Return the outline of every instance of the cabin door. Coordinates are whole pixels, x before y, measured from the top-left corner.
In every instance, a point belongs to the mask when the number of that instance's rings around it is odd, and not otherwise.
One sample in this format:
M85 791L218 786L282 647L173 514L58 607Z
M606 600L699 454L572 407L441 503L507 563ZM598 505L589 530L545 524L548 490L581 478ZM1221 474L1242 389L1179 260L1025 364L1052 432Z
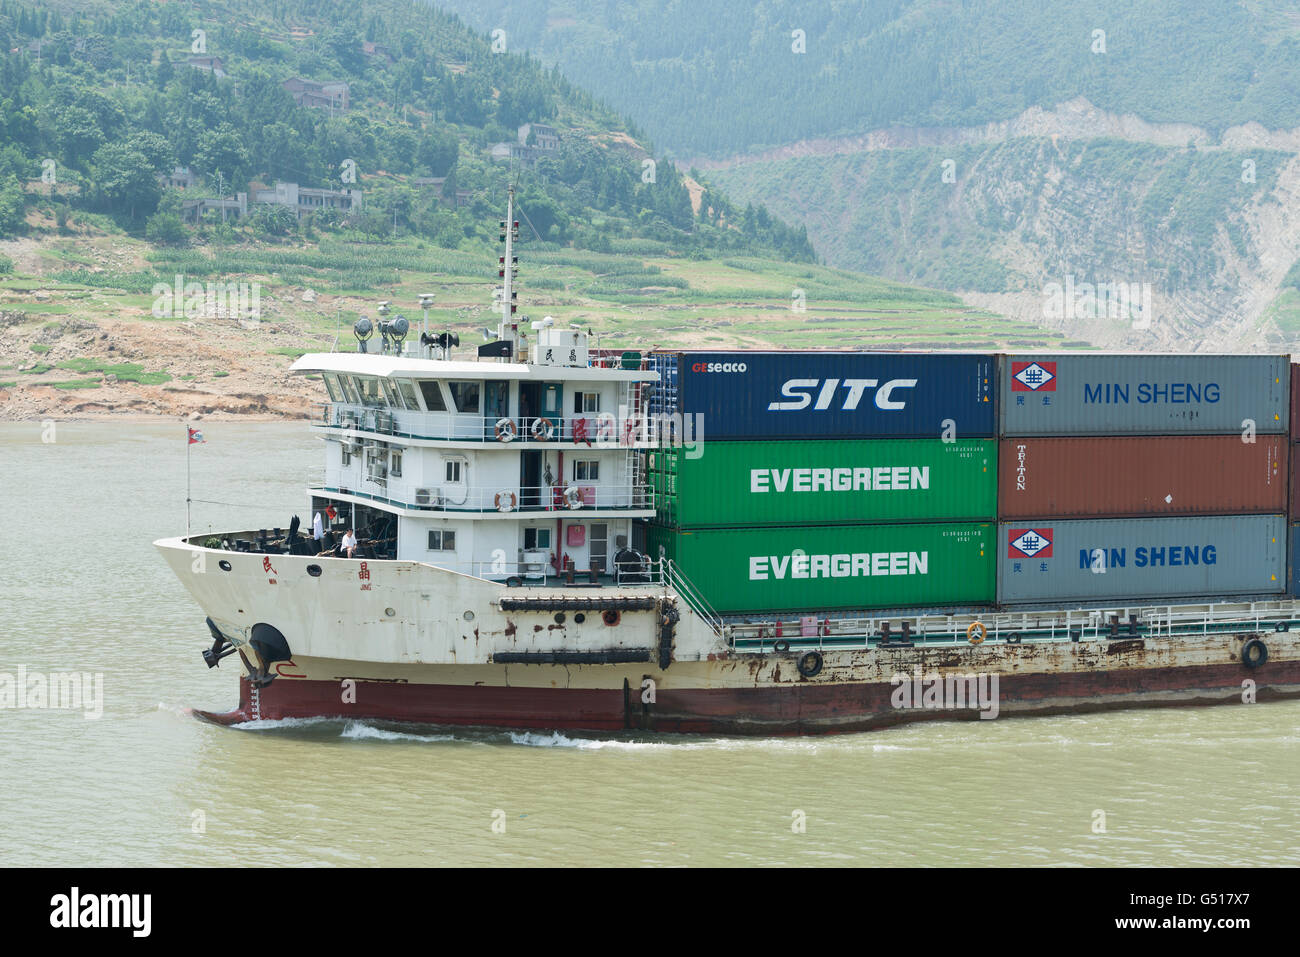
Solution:
M523 508L536 508L542 504L540 487L542 483L541 475L542 463L542 452L538 450L522 450L520 454L521 469L520 476L520 503Z
M562 384L555 382L544 382L541 389L542 415L551 420L555 427L555 440L562 440L566 438L563 419L562 394Z
M495 435L496 422L509 416L509 383L505 381L486 381L484 388L484 399L483 412L485 436L492 439Z

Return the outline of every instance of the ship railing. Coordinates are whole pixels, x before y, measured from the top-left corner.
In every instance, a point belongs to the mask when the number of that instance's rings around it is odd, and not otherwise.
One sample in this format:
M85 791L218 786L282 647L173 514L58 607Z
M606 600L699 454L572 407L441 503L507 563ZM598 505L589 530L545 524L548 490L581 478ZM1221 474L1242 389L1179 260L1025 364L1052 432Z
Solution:
M805 649L895 647L911 645L962 645L984 641L998 643L1066 642L1150 638L1203 637L1217 634L1283 632L1300 629L1300 602L1270 599L1153 606L1149 605L1051 611L972 611L960 614L897 614L866 617L832 617L814 614L777 616L726 622L731 645L735 650L765 653L776 650L777 646Z
M632 416L621 418L610 411L569 416L543 414L520 416L402 410L389 407L315 402L311 408L310 421L314 426L411 439L482 442L503 445L514 443L573 443L594 448L628 448L655 443L657 438L644 419Z
M664 558L659 561L662 566L665 583L680 595L690 608L719 636L723 634L724 624L721 618L703 596L693 583L685 576L671 559Z
M642 370L648 368L648 358L640 352L614 349L589 348L586 367L631 370ZM403 341L399 349L381 350L369 353L373 355L396 355L404 358L441 359L443 354L435 347L422 346L417 339ZM513 357L479 356L476 351L460 350L451 355L457 361L494 363L528 361L528 354L518 358ZM330 348L331 353L339 352L340 336L336 334ZM561 366L557 368L575 368L580 366Z
M654 493L648 486L631 484L604 484L579 481L565 485L511 486L469 486L453 483L423 487L413 487L401 494L394 488L396 477L332 469L315 469L308 472L308 487L313 490L361 497L408 509L435 512L514 513L558 512L579 515L585 511L648 511L654 508Z
M613 586L628 585L664 587L666 583L662 566L652 560L634 565L606 560L582 569L567 559L561 572L556 570L553 552L548 559L536 562L522 561L510 562L497 560L462 562L425 561L426 564L478 578L501 583L511 587Z

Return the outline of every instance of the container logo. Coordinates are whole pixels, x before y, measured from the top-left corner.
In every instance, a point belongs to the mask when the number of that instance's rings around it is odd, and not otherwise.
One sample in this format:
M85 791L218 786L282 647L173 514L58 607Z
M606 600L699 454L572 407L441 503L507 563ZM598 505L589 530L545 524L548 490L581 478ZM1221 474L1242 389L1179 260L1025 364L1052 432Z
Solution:
M848 412L857 411L868 389L874 389L874 405L882 411L899 411L906 408L906 395L894 396L895 390L914 389L919 381L914 378L901 378L888 380L881 384L878 379L822 379L808 378L786 380L780 389L785 401L771 401L768 406L768 411L798 411L811 407L817 411L836 409Z
M691 364L691 371L697 373L743 373L747 372L747 364L742 362L736 363L701 363Z
M1016 529L1012 528L1009 533L1009 558L1052 558L1053 528L1042 528Z
M1012 362L1012 391L1025 391L1036 392L1045 391L1056 392L1056 362L1034 362Z

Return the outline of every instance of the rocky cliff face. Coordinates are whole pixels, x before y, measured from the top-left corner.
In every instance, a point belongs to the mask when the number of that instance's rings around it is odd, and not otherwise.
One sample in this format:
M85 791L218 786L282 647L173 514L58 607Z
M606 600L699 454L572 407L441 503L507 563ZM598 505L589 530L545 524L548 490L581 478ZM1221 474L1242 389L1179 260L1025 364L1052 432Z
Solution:
M1298 335L1277 322L1274 306L1300 253L1300 131L1269 131L1253 123L1218 134L1187 124L1158 124L1103 112L1080 98L1050 111L1034 109L1008 121L967 128L891 129L850 138L804 142L752 157L697 164L740 199L766 202L778 215L807 223L813 243L829 263L959 291L973 304L1050 326L1108 348L1291 349Z

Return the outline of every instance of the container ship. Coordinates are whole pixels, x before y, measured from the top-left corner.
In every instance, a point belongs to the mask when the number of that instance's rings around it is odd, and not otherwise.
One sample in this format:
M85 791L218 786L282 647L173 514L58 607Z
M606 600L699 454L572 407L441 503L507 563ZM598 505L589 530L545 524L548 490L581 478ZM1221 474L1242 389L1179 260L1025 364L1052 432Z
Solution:
M155 543L207 618L202 654L209 668L238 655L239 703L229 712L196 712L225 725L297 717L335 717L500 728L778 735L862 731L916 720L973 719L1153 706L1257 702L1300 695L1297 582L1300 577L1300 490L1293 476L1300 384L1288 356L626 351L593 348L585 330L516 319L513 192L497 266L500 324L471 350L447 330L414 325L381 303L378 321L357 320L357 350L303 355L292 371L322 378L326 395L310 425L324 442L325 464L308 491L307 523L167 538Z

